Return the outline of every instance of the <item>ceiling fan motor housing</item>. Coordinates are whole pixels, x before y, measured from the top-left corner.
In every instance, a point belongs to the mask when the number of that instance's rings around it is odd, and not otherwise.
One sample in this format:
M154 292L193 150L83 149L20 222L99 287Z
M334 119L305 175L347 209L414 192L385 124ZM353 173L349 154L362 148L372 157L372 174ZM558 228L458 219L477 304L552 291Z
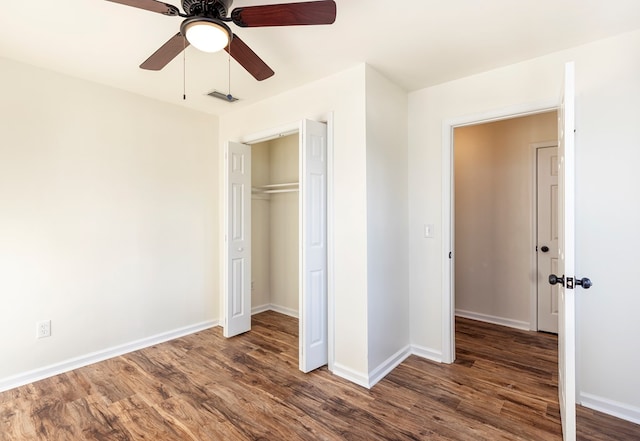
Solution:
M190 16L205 16L217 18L226 17L233 0L182 0L182 7L186 14Z

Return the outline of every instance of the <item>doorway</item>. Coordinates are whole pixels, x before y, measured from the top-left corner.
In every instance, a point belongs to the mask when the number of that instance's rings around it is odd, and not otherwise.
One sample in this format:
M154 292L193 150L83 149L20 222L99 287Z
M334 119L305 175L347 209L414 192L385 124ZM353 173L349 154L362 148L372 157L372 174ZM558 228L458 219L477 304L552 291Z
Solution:
M539 104L522 105L495 111L443 121L442 140L442 276L442 327L441 338L442 346L441 361L445 363L453 363L455 359L455 293L454 289L455 273L453 264L454 236L454 164L453 160L454 146L454 129L465 126L558 110L559 184L558 212L559 230L558 242L563 246L559 253L559 271L563 274L575 274L575 247L573 222L575 214L574 184L575 174L575 67L573 61L565 64L562 92L560 102L548 102L546 106ZM558 355L559 375L558 386L560 407L564 432L567 439L575 439L575 299L571 290L560 288L559 299L559 314Z
M454 133L454 169L455 299L455 314L459 316L524 330L537 330L536 312L538 303L531 296L538 284L535 244L531 241L536 235L536 188L532 183L536 182L535 170L536 158L531 158L531 145L557 145L556 141L541 143L557 137L557 115L554 111L455 128Z
M264 216L254 220L252 216L252 192L266 196L294 193L297 197L297 221L293 220L296 208L290 198L284 211L278 210L278 222L276 226L282 239L282 224L298 223L297 243L294 235L287 234L289 245L286 252L279 251L278 275L269 274L269 285L275 278L284 286L288 299L279 307L299 316L299 368L305 373L327 364L329 359L328 281L329 277L328 192L330 147L327 123L304 120L289 130L254 137L245 144L231 142L227 144L225 175L225 204L227 214L224 227L225 235L225 254L223 258L223 284L222 307L224 335L230 337L251 330L252 292L256 287L253 272L253 250L252 225L271 224L271 218L267 223ZM252 167L252 144L288 137L292 136L288 142L274 144L268 155L275 152L276 160L266 166ZM252 180L252 168L255 168L259 185L254 186ZM264 245L258 242L258 257L264 257ZM283 254L290 265L280 266ZM274 254L267 250L270 268ZM272 173L278 176L278 183L271 180ZM291 160L291 148L298 159ZM298 296L297 312L293 297ZM258 277L262 282L264 274L259 272ZM269 292L269 309L273 295ZM297 275L292 269L297 264ZM262 213L275 211L270 208ZM257 147L256 152L265 152ZM259 268L263 262L257 262Z
M251 145L252 183L251 208L251 300L252 314L272 310L299 319L299 144L298 133Z

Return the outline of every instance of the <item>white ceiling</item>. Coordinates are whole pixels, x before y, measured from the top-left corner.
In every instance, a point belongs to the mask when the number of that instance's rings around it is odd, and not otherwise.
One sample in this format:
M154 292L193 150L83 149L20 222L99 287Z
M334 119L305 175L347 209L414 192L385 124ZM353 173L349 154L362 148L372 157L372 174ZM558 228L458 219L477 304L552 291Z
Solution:
M139 64L178 31L181 20L102 0L3 0L0 15L0 56L215 114L221 114L365 62L405 89L411 91L606 37L640 28L640 0L337 0L337 19L334 25L278 28L231 28L277 73L271 78L258 83L235 62L231 60L231 92L242 101L231 104L205 96L214 88L226 93L228 89L228 57L226 53L204 54L189 46L186 52L186 77L187 101L182 101L183 79L182 55L158 73L138 69ZM288 2L291 0L236 0L232 7ZM165 0L180 7L180 0Z

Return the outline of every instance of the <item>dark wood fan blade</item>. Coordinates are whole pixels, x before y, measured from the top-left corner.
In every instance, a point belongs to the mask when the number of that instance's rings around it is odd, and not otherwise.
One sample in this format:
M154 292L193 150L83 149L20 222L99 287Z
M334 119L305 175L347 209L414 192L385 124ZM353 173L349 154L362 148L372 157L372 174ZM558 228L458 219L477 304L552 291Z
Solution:
M140 68L148 70L153 70L157 71L163 68L189 45L187 39L183 37L181 33L179 33L172 37L144 62L140 66Z
M179 14L178 8L172 5L164 3L154 0L106 0L112 2L130 6L170 16L175 16Z
M316 1L282 4L242 7L234 9L231 15L233 22L237 25L243 27L289 26L298 25L311 25L330 24L334 23L336 16L336 4L334 0Z
M274 71L250 48L236 35L234 33L231 43L224 49L257 80L260 81L264 80L274 75Z

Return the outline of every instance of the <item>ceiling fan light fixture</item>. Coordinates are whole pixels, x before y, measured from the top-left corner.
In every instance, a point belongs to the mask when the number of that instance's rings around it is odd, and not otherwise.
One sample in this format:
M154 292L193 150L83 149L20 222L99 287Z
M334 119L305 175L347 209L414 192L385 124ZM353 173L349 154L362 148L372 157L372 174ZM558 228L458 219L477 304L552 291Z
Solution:
M231 37L231 30L222 22L215 19L204 17L195 17L197 18L188 19L183 22L181 26L181 33L185 36L189 43L199 50L210 53L217 52L225 48L229 44Z

